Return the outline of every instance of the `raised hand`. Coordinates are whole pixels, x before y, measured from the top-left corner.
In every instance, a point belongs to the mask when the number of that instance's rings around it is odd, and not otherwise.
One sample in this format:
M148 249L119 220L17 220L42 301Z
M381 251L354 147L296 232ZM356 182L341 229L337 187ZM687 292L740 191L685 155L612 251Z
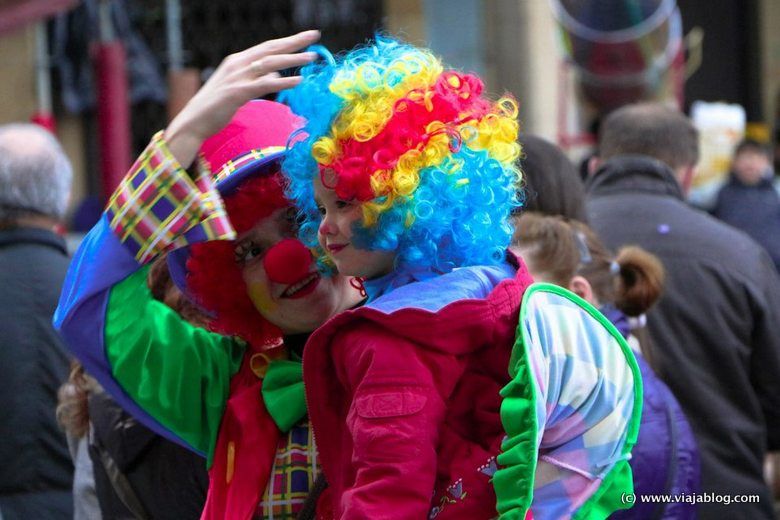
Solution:
M192 163L203 141L226 125L239 107L250 100L293 87L301 81L301 76L281 77L279 71L313 62L317 57L316 53L299 51L319 40L320 32L316 30L309 30L287 37L265 42L226 57L208 80L169 125L165 132L165 137L171 151L182 166L187 167Z

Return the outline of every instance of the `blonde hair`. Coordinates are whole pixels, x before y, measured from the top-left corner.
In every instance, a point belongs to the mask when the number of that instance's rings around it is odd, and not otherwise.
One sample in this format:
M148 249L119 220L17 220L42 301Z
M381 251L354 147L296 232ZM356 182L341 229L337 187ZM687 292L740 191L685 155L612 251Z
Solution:
M580 222L567 220L559 216L546 216L528 212L515 218L515 230L512 240L512 247L520 252L532 271L539 273L552 283L567 287L576 274L588 279L595 296L601 304L612 303L627 316L639 316L648 310L661 296L664 282L664 270L659 258L636 246L627 246L620 249L615 257L588 226Z
M83 366L77 361L73 360L70 368L69 379L58 389L58 402L55 413L57 421L64 431L76 438L81 438L86 435L89 427L88 394L100 387L97 381L86 373Z

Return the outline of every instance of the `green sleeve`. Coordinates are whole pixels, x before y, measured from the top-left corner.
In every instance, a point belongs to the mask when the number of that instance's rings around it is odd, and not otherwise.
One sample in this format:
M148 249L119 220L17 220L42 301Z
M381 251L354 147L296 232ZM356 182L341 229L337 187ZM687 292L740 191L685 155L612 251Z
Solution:
M176 434L196 450L208 454L210 465L220 423L228 396L230 379L239 369L244 350L243 344L231 338L210 332L187 323L174 311L162 303L153 299L146 283L147 268L142 268L112 288L107 307L104 339L106 355L114 377L128 395L165 428Z

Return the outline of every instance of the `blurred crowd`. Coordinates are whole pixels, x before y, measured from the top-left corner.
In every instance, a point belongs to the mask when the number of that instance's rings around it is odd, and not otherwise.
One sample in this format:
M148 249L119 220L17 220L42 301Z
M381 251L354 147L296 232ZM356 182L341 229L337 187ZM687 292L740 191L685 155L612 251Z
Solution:
M625 340L635 355L644 385L641 425L630 462L636 493L708 493L760 497L750 503L645 504L613 514L617 518L774 518L778 488L771 452L780 449L780 191L768 145L746 139L735 148L729 176L710 208L695 208L685 200L700 156L697 131L687 116L662 104L642 103L620 107L602 121L595 153L583 167L585 179L559 146L537 136L520 133L522 183L516 187L522 204L512 212L511 250L521 258L534 281L564 287L598 310ZM278 466L297 467L289 447L310 434L309 423L296 415L270 448L272 465L255 470L242 465L229 454L264 432L240 429L241 419L218 415L219 439L214 431L202 450L188 449L148 426L147 413L167 429L162 413L125 405L123 387L105 388L93 376L99 362L78 347L94 334L118 378L142 377L132 364L159 363L159 372L209 370L207 362L188 352L178 367L161 360L128 361L112 351L109 334L83 325L83 337L72 332L63 340L52 324L58 304L71 259L62 235L72 179L71 165L54 135L32 124L0 126L0 280L3 312L0 316L0 428L3 440L0 473L0 513L4 520L23 518L199 518L203 511L229 518L230 489L220 491L218 479L238 479L242 472L266 471L266 477L247 478L248 486L279 477ZM258 332L235 322L251 320L255 308L205 307L176 281L177 273L163 252L146 272L106 274L134 260L117 255L109 266L78 256L73 287L107 276L117 285L139 273L151 296L172 313L159 315L159 335L170 334L178 342L202 342L202 334L238 336L251 345ZM311 518L325 483L307 458L305 493L288 488L289 502L274 499L274 488L255 490L252 516L267 518ZM261 314L277 328L294 358L300 361L307 334L336 312L329 308L322 315L294 308L290 315ZM108 295L61 296L75 311L110 314L121 298L136 302L134 293L113 288ZM215 264L197 287L218 302L232 296L233 275ZM255 206L221 191L231 221L263 222ZM236 377L266 377L261 348L243 366L240 354L230 354ZM242 145L213 143L214 172L230 166ZM193 271L212 251L192 246L185 268ZM137 324L153 315L128 316L116 336L131 335ZM91 234L86 239L96 251L115 247L110 238ZM194 406L244 411L206 396ZM266 262L268 279L292 283ZM152 165L160 156L146 154L134 167ZM362 301L358 295L337 309L350 311ZM341 289L336 280L332 292L352 290L346 281ZM222 381L226 395L238 382ZM246 433L247 440L233 442L237 431ZM227 467L220 466L221 449L226 450ZM110 209L101 222L120 217ZM252 127L252 118L234 128ZM270 197L266 187L254 197ZM298 477L292 469L285 476L291 481ZM260 393L259 387L249 385L247 392ZM78 362L69 351L81 352Z

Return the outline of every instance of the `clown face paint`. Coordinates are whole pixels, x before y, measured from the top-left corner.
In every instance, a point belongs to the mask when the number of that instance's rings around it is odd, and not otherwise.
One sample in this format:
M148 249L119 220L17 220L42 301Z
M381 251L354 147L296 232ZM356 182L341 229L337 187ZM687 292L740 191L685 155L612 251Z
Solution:
M321 276L309 251L295 239L294 211L290 208L280 208L237 238L234 249L235 259L241 271L249 297L260 314L287 334L310 332L336 313L353 306L360 300L359 294L349 284L349 280L338 276L331 278Z
M353 226L360 221L362 214L360 203L356 201L346 201L339 199L334 190L324 187L318 175L314 181L315 199L322 218L318 232L318 239L320 244L334 263L339 273L345 275L361 277L367 279L377 278L391 272L394 266L395 252L377 251L356 248L352 242Z

